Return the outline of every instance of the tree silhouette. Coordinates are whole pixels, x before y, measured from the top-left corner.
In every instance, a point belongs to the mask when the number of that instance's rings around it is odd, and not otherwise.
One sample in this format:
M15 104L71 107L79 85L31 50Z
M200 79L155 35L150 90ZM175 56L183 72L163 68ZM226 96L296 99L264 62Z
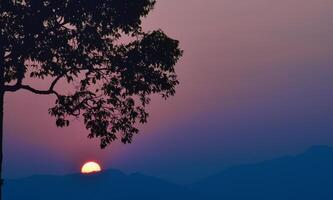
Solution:
M174 70L174 66L182 54L178 41L170 38L160 30L144 32L141 25L141 21L153 8L156 0L26 0L0 0L0 22L1 26L0 41L0 124L1 128L0 137L0 162L2 166L3 106L5 93L26 90L36 94L45 95L55 95L56 99L54 107L49 109L49 113L56 118L56 125L60 127L68 126L71 118L83 117L85 126L89 131L88 138L100 138L102 149L118 138L124 143L130 143L134 134L138 132L135 123L146 123L148 115L144 107L149 104L151 94L159 94L166 98L175 93L175 87L178 83L177 77ZM34 79L41 79L50 84L47 89L41 90L34 88L30 85L25 84L25 78ZM59 82L72 85L62 90L56 88Z

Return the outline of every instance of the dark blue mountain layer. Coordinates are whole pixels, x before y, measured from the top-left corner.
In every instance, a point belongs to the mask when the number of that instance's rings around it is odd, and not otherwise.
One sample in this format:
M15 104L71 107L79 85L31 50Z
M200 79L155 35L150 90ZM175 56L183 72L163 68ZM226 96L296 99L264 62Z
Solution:
M4 187L4 200L65 200L69 199L88 200L131 200L133 199L144 200L243 200L247 199L254 200L333 200L333 148L322 146L317 146L311 148L304 153L296 156L290 156L250 165L243 165L230 168L219 173L201 180L187 187L181 186L156 178L140 174L139 173L128 175L116 170L107 170L103 172L89 175L76 174L61 176L34 176L27 178L15 180L6 180Z
M239 200L251 199L252 200L333 200L333 148L322 146L316 146L311 148L303 154L296 156L290 156L251 165L244 165L231 168L220 173L206 178L192 185L191 189L199 192L203 195L210 199Z
M194 199L197 197L186 188L173 184L163 180L152 177L139 174L126 175L120 171L114 170L108 170L103 172L89 175L76 174L63 176L33 176L28 178L16 180L10 180L6 182L4 189L4 199L7 200L63 200L69 199L86 200L124 200L137 199L152 200L185 199Z

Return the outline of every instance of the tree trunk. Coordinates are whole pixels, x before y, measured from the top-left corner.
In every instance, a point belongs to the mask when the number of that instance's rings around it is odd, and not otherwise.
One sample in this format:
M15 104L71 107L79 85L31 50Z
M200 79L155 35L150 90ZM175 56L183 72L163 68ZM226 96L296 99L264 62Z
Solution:
M2 172L3 172L2 168L3 162L3 116L4 98L4 85L1 85L0 94L0 200L2 200L2 193L3 185L3 181L2 176L3 178ZM0 71L2 71L1 69ZM2 77L1 79L3 79Z
M3 159L3 116L4 98L5 89L4 72L4 52L1 46L0 48L0 200L2 200L2 196L3 182L2 175L3 169L2 171Z

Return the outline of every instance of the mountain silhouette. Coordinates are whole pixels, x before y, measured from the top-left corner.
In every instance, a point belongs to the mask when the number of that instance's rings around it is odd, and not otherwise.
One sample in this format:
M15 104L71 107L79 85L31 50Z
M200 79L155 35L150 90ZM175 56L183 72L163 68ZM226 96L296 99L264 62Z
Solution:
M155 200L159 199L163 200L172 199L195 199L196 196L186 188L176 185L160 179L144 175L138 173L127 175L117 170L107 170L103 172L86 175L80 174L76 174L61 176L52 176L46 175L34 176L22 179L6 181L4 188L4 200L20 200L24 199L39 200L58 200L62 199L97 200L119 200L136 199Z
M287 156L280 158L255 164L243 165L232 167L214 175L208 177L188 186L180 186L161 179L148 176L138 173L128 175L118 170L106 170L102 172L87 175L79 174L73 174L61 176L42 175L14 180L6 180L4 187L4 199L7 200L46 200L74 199L85 200L128 200L132 199L157 200L243 200L247 199L264 200L333 200L333 148L324 146L313 146L305 152L296 156Z
M275 200L326 200L333 200L333 148L325 146L313 146L304 153L296 156L288 156L256 164L232 167L219 173L203 179L196 183L190 186L192 190L197 191L209 199L241 200L248 199L262 200L266 199Z

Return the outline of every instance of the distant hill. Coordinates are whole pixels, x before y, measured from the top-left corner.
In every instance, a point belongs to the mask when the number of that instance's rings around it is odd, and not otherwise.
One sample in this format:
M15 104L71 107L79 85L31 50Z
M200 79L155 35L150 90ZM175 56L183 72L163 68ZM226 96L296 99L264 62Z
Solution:
M244 165L230 168L222 172L206 178L190 186L191 189L200 193L210 199L239 200L243 200L247 199L252 200L327 200L333 200L333 148L324 146L316 146L311 148L303 154L296 156L290 156L251 165Z
M134 199L143 200L158 200L181 199L194 199L197 197L187 189L165 181L163 180L140 174L134 174L128 175L116 170L108 170L103 172L89 175L76 174L61 176L34 176L27 178L16 180L12 180L6 181L4 189L4 199L7 200L76 200L130 200Z
M117 170L107 170L103 172L89 175L76 174L61 176L34 176L27 178L15 180L6 180L4 188L4 200L86 200L199 200L315 200L333 200L333 148L322 146L316 146L311 148L304 153L296 156L288 156L256 164L236 166L223 171L219 173L201 180L187 187L180 186L160 179L140 174L139 173L127 175Z

